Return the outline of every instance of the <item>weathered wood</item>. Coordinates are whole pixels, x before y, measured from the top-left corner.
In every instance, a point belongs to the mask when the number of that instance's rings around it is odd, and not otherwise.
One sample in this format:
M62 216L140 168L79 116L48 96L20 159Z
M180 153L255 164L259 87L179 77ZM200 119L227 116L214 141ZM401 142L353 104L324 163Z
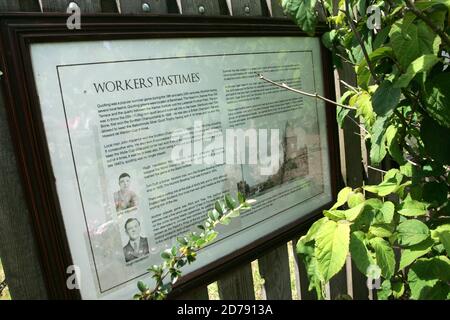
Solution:
M268 11L267 6L265 0L231 0L231 11L233 16L268 16Z
M68 7L71 2L75 2L79 7L82 13L88 13L101 12L101 5L100 0L41 0L42 7L42 11L47 12L66 12Z
M13 299L46 299L47 296L44 279L40 265L38 251L34 239L28 210L21 185L20 176L17 166L13 145L9 131L6 112L3 100L3 92L0 87L0 172L0 255L11 295Z
M221 8L218 0L212 0L208 1L200 0L180 0L182 14L189 15L205 15L212 16L221 14Z
M116 0L101 0L101 11L105 13L117 13L118 11L117 3Z
M272 17L276 17L287 18L287 14L285 14L280 2L277 0L271 0Z
M268 253L258 259L260 275L264 280L264 291L267 300L292 300L292 293L290 277L289 258L287 244L285 244Z
M350 116L353 120L347 119L344 122L344 128L339 132L340 138L341 161L344 165L342 167L342 173L347 185L353 188L363 186L363 174L364 170L362 162L362 157L360 129L354 122L359 120L352 116ZM366 284L366 278L356 267L352 261L351 269L352 297L356 300L361 300L368 299L368 290ZM356 85L356 77L352 67L345 63L339 73L339 79L343 80L350 85ZM347 90L342 86L337 86L337 93L338 97Z
M208 291L207 287L206 286L202 286L197 288L196 288L186 292L176 297L177 300L209 300Z
M307 274L304 263L300 261L296 252L296 245L299 239L300 238L296 238L292 240L292 247L294 259L294 263L295 283L298 294L301 300L317 300L317 297L314 291L308 291L309 283Z
M348 293L347 288L347 281L346 268L344 264L344 267L330 280L329 285L330 298L331 300L335 300L340 298L340 296L349 294Z
M10 11L33 12L37 12L41 11L40 5L39 4L39 0L1 0L0 5L0 12L3 11L3 12Z
M255 300L255 295L252 275L252 271L251 264L249 263L244 265L243 265L238 268L231 271L223 276L217 281L219 294L221 300Z
M157 14L168 13L168 6L166 0L120 0L120 11L122 14L133 13L137 13L142 14L146 13L153 14Z

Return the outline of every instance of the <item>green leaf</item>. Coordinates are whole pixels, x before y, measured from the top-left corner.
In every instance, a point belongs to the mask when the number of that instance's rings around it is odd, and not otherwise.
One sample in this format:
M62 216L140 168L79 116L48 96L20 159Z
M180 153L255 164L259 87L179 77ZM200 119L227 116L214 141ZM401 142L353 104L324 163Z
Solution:
M229 210L234 210L232 209L236 208L236 203L234 199L228 194L226 194L225 197L225 203L226 205Z
M404 164L406 161L404 157L403 150L401 146L400 147L399 135L399 131L396 125L390 125L386 130L386 141L387 149L389 153L396 162L400 164Z
M444 226L439 226L437 229L432 231L433 236L438 238L441 243L444 247L446 251L448 256L450 256L450 225L442 225Z
M392 287L392 293L395 299L398 299L403 296L403 295L405 291L405 286L403 282L399 281L393 281L391 285Z
M351 233L350 238L350 247L349 245L351 256L356 266L361 273L367 276L367 273L369 266L375 264L375 262L370 253L365 243L365 234L361 231L358 231Z
M209 218L213 221L217 221L218 220L220 216L218 212L216 211L218 210L211 210L213 211L209 211L208 214Z
M148 286L144 283L142 281L138 281L137 286L140 292L141 291L143 293L147 291L148 290Z
M427 239L430 233L428 227L422 222L413 218L412 220L408 220L404 221L399 224L397 229L398 233L398 241L400 245L405 246L409 246L417 244Z
M439 123L442 127L450 128L450 73L440 73L425 83L425 91L426 95L425 104L426 109L429 115Z
M238 192L238 200L240 204L244 204L246 200L245 194L244 196L242 193Z
M216 200L215 205L214 207L217 212L221 215L223 214L223 211L222 206L220 202L221 201L217 201Z
M390 224L374 224L369 227L369 233L377 237L381 237L381 238L385 237L389 237L392 236L394 229Z
M401 209L397 211L401 214L401 215L409 217L417 216L421 216L427 214L428 210L427 212L428 204L423 202L421 202L410 198L408 199L407 199L402 203L400 207Z
M367 65L367 62L364 58L357 67L357 77L358 83L362 88L366 89L368 86L372 75ZM393 51L391 47L380 47L375 50L369 54L369 59L374 66L380 60L386 58L393 58Z
M412 79L419 73L423 72L427 73L434 65L440 61L438 57L433 54L427 54L421 56L413 61L408 67L405 73L394 83L394 87L399 88L403 88L407 87Z
M421 22L414 24L404 19L401 19L392 26L389 36L390 36L390 44L393 50L397 54L397 59L405 71L414 60L425 54L432 54L437 55L440 43L440 39L425 23Z
M383 160L387 153L386 148L386 137L385 132L387 125L387 117L377 117L372 129L370 157L372 164L377 165Z
M348 203L349 208L353 208L365 201L365 199L364 194L363 194L360 192L351 192L348 197L347 203Z
M447 283L442 283L450 280L450 260L444 256L438 256L427 259L425 258L418 259L411 267L408 273L408 280L411 292L411 299L446 299L449 291L449 287Z
M337 221L346 219L344 210L324 210L323 213L323 215L331 220Z
M345 119L345 118L351 110L347 108L343 108L339 106L337 106L336 109L336 116L338 124L340 128L343 128L344 123Z
M328 282L335 274L341 270L345 263L347 255L349 251L350 225L344 222L345 223L330 221L328 221L322 225L316 237L316 256L318 264L318 268L322 282Z
M384 178L382 182L378 185L370 186L364 186L363 188L367 191L377 194L381 197L383 197L395 192L401 188L401 183L403 176L398 169L391 169L386 173Z
M421 257L431 251L433 244L434 246L434 242L431 238L427 238L426 240L402 250L400 261L399 269L403 269L408 266L412 263L417 259Z
M365 204L366 203L362 202L361 203L354 207L350 209L344 211L345 219L349 221L354 221L360 214L364 208Z
M377 299L380 300L388 300L391 295L392 295L392 291L391 284L390 280L384 280L381 285L381 287L377 292Z
M382 207L380 210L383 216L383 218L384 222L389 224L390 223L392 222L394 216L395 206L392 202L388 201L384 202Z
M305 243L310 241L315 240L315 238L322 225L328 221L328 217L324 217L320 219L316 221L315 221L309 229L306 235L302 236L299 241L303 241Z
M234 218L240 216L240 210L234 209L232 210L226 215L230 218Z
M402 89L394 87L390 81L384 80L380 85L375 92L372 99L372 105L374 110L378 116L384 116L388 114L388 112L393 110L398 104L400 100L401 90Z
M352 188L348 187L345 187L339 191L337 198L337 202L334 204L330 210L334 210L343 205L347 202L349 194L352 192Z
M171 251L172 250L168 249L162 252L161 253L161 258L165 260L170 260L172 258Z
M291 15L299 27L304 31L310 34L314 33L317 19L315 7L316 3L316 0L282 0L281 2L284 9L287 12Z
M370 240L370 245L375 249L377 263L381 269L382 274L384 278L389 279L392 277L395 272L395 257L394 252L392 248L388 242L381 238L377 237Z
M336 39L338 34L337 30L334 29L330 31L323 34L322 37L322 42L326 48L330 49L330 51L333 47L333 43L334 43Z

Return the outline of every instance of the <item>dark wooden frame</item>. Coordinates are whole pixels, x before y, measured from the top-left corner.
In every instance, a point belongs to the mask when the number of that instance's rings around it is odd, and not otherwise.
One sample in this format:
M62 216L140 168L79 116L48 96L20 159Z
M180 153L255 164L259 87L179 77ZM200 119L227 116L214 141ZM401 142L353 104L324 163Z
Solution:
M41 14L15 13L0 15L0 66L3 73L2 79L9 125L14 145L24 191L27 199L36 240L38 246L49 297L56 299L80 299L80 293L76 290L68 290L66 286L66 267L73 264L63 222L47 143L33 74L29 47L34 42L62 42L85 40L107 40L120 39L235 36L307 36L295 25L287 19L266 18L208 17L169 15L161 16L104 14L82 15L82 30L68 30L66 26L67 14ZM329 207L330 203L267 235L218 261L213 262L181 278L172 292L172 298L185 291L210 282L227 270L254 259L263 253L297 236L311 224L322 210ZM326 111L332 191L334 196L341 183L337 129L335 117L335 107L327 103ZM335 98L334 78L330 54L325 48L321 47L325 96L331 99ZM324 30L319 28L315 36L320 36Z

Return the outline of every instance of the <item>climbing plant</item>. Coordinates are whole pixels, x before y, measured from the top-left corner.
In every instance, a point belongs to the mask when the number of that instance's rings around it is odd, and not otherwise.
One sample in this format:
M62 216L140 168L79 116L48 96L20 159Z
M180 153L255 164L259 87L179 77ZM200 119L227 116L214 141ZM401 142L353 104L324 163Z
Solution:
M297 243L297 253L305 265L309 280L309 289L315 291L319 299L324 298L324 286L344 267L348 254L360 272L373 279L382 278L377 294L378 299L450 299L450 208L449 204L450 126L450 71L448 59L450 48L450 0L413 1L409 0L282 0L282 6L302 30L313 35L317 25L321 23L329 27L321 41L332 53L334 65L340 69L345 62L354 69L357 85L344 84L347 89L336 103L338 121L341 126L346 117L355 117L361 122L361 132L370 146L370 163L375 168L388 156L393 168L384 173L383 181L376 185L362 185L357 188L346 187L339 192L337 200Z
M176 243L170 248L160 253L162 263L153 265L148 270L154 281L154 285L150 287L140 280L137 285L139 292L133 297L137 300L161 300L166 299L173 286L181 276L183 267L196 261L198 251L214 241L218 235L216 228L219 225L228 225L232 218L238 217L242 211L251 209L250 205L254 201L246 199L244 195L238 193L237 197L237 201L228 194L224 196L223 200L216 201L213 208L205 214L205 220L203 224L197 226L196 230L189 233L176 239Z

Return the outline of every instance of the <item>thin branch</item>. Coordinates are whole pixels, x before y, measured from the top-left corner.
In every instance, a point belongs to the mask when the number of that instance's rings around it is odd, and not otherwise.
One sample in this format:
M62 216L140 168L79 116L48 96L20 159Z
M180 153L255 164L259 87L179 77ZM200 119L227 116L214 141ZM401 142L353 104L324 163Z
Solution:
M409 11L410 11L414 14L420 19L424 21L434 32L440 36L442 40L446 45L446 46L450 48L450 39L449 35L444 32L444 31L434 24L432 20L415 6L413 2L410 0L405 0L407 6Z
M319 99L329 103L331 103L338 106L343 108L352 110L356 110L356 108L349 106L341 104L337 102L324 97L316 93L309 93L301 90L295 89L291 87L284 83L279 83L274 81L267 78L261 74L259 74L259 78L269 83L274 85L302 95Z
M387 171L381 169L368 165L367 166L368 170L369 169L383 173L387 173Z
M375 72L364 44L360 35L355 26L354 22L351 17L350 14L350 9L348 0L345 0L345 5L346 9L344 12L349 22L350 27L356 38L361 48L366 61L370 72L376 83L378 84L379 82L378 78Z
M353 66L355 66L357 65L346 58L342 55L338 53L336 53L336 56L340 57L343 61Z
M358 93L357 89L349 84L343 80L340 80L340 81L344 86L353 91L356 93Z

